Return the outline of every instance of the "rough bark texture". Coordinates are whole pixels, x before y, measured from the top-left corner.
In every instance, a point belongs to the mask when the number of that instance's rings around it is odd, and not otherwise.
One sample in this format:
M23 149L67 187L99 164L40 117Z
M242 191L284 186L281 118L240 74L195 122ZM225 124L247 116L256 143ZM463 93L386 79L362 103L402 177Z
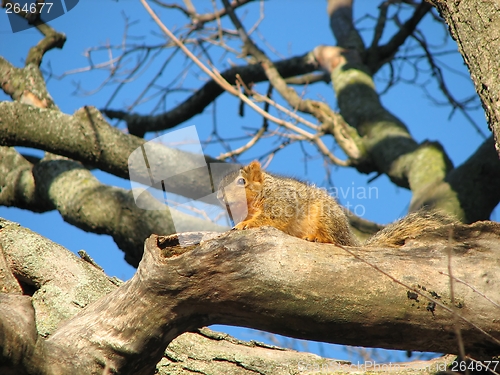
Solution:
M500 51L500 3L496 1L486 1L466 0L462 1L446 0L429 0L437 9L448 25L450 33L457 43L460 52L469 70L477 92L482 102L490 128L494 135L497 152L500 156L500 85L498 79L500 75L500 61L498 57L498 51Z
M183 334L173 341L167 348L166 355L170 360L165 359L161 361L158 368L167 370L168 374L182 374L190 375L194 373L244 375L250 374L273 375L308 374L352 374L353 370L358 374L386 374L390 368L393 374L435 375L436 371L444 371L456 357L452 355L445 356L431 361L422 361L406 363L394 363L390 365L371 362L354 363L319 357L313 354L297 352L256 342L242 342L227 335L214 332L204 328L199 331L200 334Z
M470 225L446 226L431 232L423 233L398 249L355 248L343 249L333 245L309 243L286 235L272 228L232 232L198 242L201 237L195 234L190 245L180 247L176 236L164 237L152 236L146 241L144 257L135 276L118 288L99 269L25 229L3 220L0 240L9 269L32 297L7 295L0 300L0 311L16 310L21 318L15 326L11 324L12 314L0 313L0 323L7 339L1 342L4 354L1 362L21 369L18 373L40 373L101 374L105 368L124 374L151 374L168 344L182 333L209 324L221 323L251 327L296 337L340 343L413 350L458 352L454 328L460 327L467 352L479 358L499 354L500 344L500 326L494 318L497 308L483 296L498 300L500 245L500 225L487 222ZM455 278L454 301L450 301L449 261ZM290 361L317 364L313 357L299 355ZM277 362L281 352L269 347L266 352ZM174 348L166 353L174 363L179 351ZM268 368L261 373L283 373ZM249 358L240 361L251 367Z
M144 140L121 132L107 123L97 109L90 107L86 107L79 110L73 115L68 115L56 110L38 108L15 102L1 102L0 107L0 144L6 146L24 146L40 149L77 160L87 165L93 166L120 177L129 178L128 160L131 153L145 144ZM207 194L207 187L211 186L210 180L205 169L198 168L198 164L193 161L193 155L180 150L164 147L156 162L164 168L174 170L180 163L188 168L190 173L177 175L173 178L165 179L165 187L167 191L196 199ZM140 175L139 182L149 185L151 181L149 175ZM206 162L220 162L214 159L207 157ZM189 168L189 163L193 163L193 167Z

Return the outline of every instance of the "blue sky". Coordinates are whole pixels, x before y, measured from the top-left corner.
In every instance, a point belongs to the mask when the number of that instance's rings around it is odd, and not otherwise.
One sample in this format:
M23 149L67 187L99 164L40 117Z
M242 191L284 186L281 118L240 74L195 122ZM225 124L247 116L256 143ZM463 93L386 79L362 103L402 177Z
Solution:
M138 22L130 28L132 36L146 36L146 39L128 39L130 43L161 43L163 39L161 33L138 1L107 1L87 0L80 2L73 10L51 22L51 26L67 35L67 42L62 50L51 50L45 58L41 68L55 75L46 82L49 91L61 111L70 114L84 105L93 105L100 109L107 103L115 86L105 87L92 95L83 95L76 87L93 92L107 77L107 71L96 71L61 76L70 71L86 67L90 64L83 54L87 48L107 44L119 45L122 41L125 19ZM459 165L473 153L483 139L459 112L450 117L450 108L438 105L427 98L423 90L409 83L399 83L382 96L382 103L406 124L417 141L440 140L455 165ZM264 2L265 16L253 36L260 46L274 59L302 54L321 44L336 44L329 28L325 1L315 0L305 2L298 0L273 0ZM38 214L13 208L0 207L0 216L20 223L75 252L83 248L111 275L124 279L130 278L135 270L123 261L123 256L110 237L88 233L65 223L57 212ZM361 175L354 170L331 167L333 184L341 193L338 198L342 204L351 206L366 218L381 223L388 223L406 214L411 196L407 190L395 187L384 175L367 184L372 175ZM194 117L182 126L196 125L201 141L208 139L215 117L220 133L226 136L242 136L247 128L258 129L262 120L247 107L243 118L238 116L238 102L226 94L217 99L216 108L209 106L203 114ZM327 186L322 160L318 157L303 164L303 154L297 144L277 154L269 168L273 172L295 176L315 183L320 186ZM21 67L30 47L40 41L40 34L34 29L12 34L6 15L0 11L0 54L16 66ZM458 72L447 74L449 84L457 98L465 98L475 93L461 55L441 55L441 60ZM160 54L136 80L127 84L112 102L110 108L121 109L130 106L144 86L156 73L163 60ZM373 22L365 14L376 15L376 3L372 0L356 1L355 15L366 41L370 41ZM334 93L329 85L320 83L304 89L306 97L327 102L336 108ZM434 43L445 43L449 51L456 51L456 43L443 37L442 28L427 15L421 26L436 36ZM173 31L186 25L186 18L177 10L159 12L164 23ZM189 62L179 53L163 74L160 84L171 82L179 67ZM260 6L252 5L243 8L238 13L248 28L259 18ZM95 175L104 183L130 189L129 182L96 170ZM184 85L193 89L202 85L206 79L205 75L190 71L184 79ZM264 142L242 158L243 163L249 161L276 145L275 140ZM483 134L489 134L483 110L479 108L471 113ZM219 70L229 67L231 63L243 63L234 57L215 53ZM384 68L374 79L379 90L385 88L389 70ZM169 96L166 107L171 108L189 93L182 92ZM132 108L136 112L148 114L155 108L152 101ZM212 10L211 1L193 1L199 12ZM211 144L205 147L205 153L216 156L223 151L219 146ZM105 52L95 53L95 63L105 62L110 57ZM352 192L371 187L371 196L358 197ZM413 74L402 62L397 63L408 78ZM389 26L382 40L386 40L395 29ZM314 147L304 146L311 155L315 153ZM256 85L261 92L265 92L266 84ZM245 141L231 143L233 147L240 147ZM335 147L331 139L325 139L326 145ZM344 359L342 353L326 354ZM272 45L279 54L267 48L267 44ZM263 337L242 337L248 339L262 340ZM2 92L0 100L9 100ZM424 84L427 79L421 77L420 84ZM433 91L433 97L439 98L439 94ZM433 90L434 84L429 84L429 90ZM337 147L334 152L342 156ZM245 336L247 331L237 331ZM38 151L28 150L34 154Z

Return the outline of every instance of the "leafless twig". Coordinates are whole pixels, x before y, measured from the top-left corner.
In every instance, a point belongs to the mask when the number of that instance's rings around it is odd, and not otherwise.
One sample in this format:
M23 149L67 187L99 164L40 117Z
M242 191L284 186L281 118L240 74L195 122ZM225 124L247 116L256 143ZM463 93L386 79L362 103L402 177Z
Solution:
M141 2L153 19L167 36L172 39L184 53L202 69L205 73L222 87L226 91L243 101L258 113L269 120L277 124L295 132L307 138L311 143L315 144L319 151L328 157L331 162L340 166L346 166L350 165L349 160L345 161L338 158L333 155L319 137L311 134L291 123L280 119L268 113L261 108L240 91L227 82L215 68L210 69L204 64L168 29L161 21L145 0L141 0Z

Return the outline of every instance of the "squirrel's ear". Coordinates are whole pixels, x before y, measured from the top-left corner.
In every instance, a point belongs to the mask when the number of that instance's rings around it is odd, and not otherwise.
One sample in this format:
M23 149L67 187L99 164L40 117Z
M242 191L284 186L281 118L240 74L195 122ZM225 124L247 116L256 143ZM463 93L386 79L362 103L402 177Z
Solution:
M248 166L244 168L244 171L247 172L249 180L255 182L262 182L262 175L261 164L257 161L252 161Z
M249 164L250 170L257 172L259 172L261 169L261 165L259 161L254 160Z

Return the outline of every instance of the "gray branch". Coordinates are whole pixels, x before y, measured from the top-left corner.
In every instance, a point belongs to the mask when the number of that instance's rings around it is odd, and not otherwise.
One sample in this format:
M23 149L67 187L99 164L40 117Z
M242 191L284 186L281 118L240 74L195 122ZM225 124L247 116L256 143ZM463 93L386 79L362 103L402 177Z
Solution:
M33 299L40 305L34 311L38 326L43 325L52 309L70 309L79 313L55 328L52 324L45 325L48 339L32 341L38 333L28 324L34 319L28 303L9 296L0 299L0 322L11 339L6 345L22 341L24 346L10 346L1 353L10 361L49 372L101 374L105 368L123 374L151 374L169 344L182 333L210 324L227 324L251 327L300 338L343 344L454 353L457 349L455 327L460 329L467 352L477 359L495 356L500 348L499 326L491 317L497 314L497 306L489 301L499 299L500 272L491 266L500 256L500 224L484 222L471 225L448 225L421 233L402 247L391 249L361 248L341 248L333 245L312 243L288 236L273 228L231 232L200 243L194 236L191 245L180 247L176 236L164 237L152 236L146 241L144 256L134 277L117 289L94 265L83 261L75 262L75 255L69 255L9 222L3 221L0 242L12 274L33 285ZM93 298L79 292L61 304L56 301L66 284L88 286L80 277L98 273L110 292L95 290ZM17 326L8 326L12 316L3 312L23 303L25 312ZM454 298L449 294L452 280ZM453 278L449 277L450 261ZM97 294L105 296L96 301Z

